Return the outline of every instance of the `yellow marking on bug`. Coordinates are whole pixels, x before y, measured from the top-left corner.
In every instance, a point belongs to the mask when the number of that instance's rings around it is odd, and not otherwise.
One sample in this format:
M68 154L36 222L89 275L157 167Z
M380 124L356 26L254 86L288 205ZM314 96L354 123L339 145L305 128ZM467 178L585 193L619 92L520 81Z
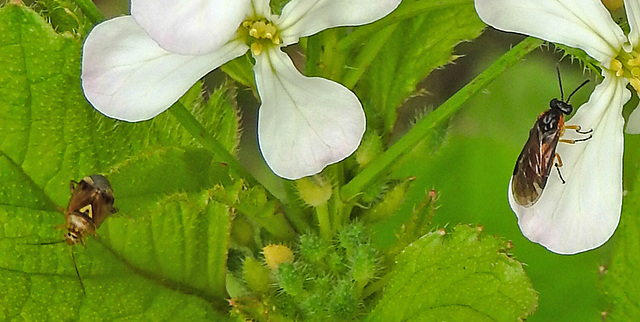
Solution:
M84 207L80 208L79 211L80 212L87 215L89 218L93 219L92 205L90 204L89 204Z

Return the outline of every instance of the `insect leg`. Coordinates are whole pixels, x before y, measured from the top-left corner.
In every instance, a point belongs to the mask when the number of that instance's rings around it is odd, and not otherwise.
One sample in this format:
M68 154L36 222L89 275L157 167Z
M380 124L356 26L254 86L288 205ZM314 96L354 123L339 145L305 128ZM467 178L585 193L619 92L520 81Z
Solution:
M80 182L77 182L73 180L71 180L70 183L70 188L72 195L73 193L73 192L75 188L75 186Z
M559 139L559 142L571 144L576 144L574 143L578 142L586 141L592 138L592 136L590 133L589 136L584 138L576 139Z
M557 153L555 153L555 157L557 161L555 164L555 166L557 170L559 176L563 184L567 183L566 182L562 176L560 169L560 166L561 168L563 164L560 155Z
M565 129L569 129L574 130L578 133L581 134L589 134L593 132L593 129L590 129L586 131L581 131L581 126L579 125L565 125Z

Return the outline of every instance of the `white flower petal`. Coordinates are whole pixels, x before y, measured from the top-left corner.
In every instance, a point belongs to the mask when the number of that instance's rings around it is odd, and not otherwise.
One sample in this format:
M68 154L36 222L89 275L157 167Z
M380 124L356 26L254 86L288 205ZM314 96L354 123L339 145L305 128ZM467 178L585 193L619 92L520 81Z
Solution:
M625 87L629 81L623 78L619 78L605 70L603 82L596 87L589 101L581 107L568 123L582 126L583 130L593 129L592 138L586 141L573 144L559 143L557 150L562 159L563 165L560 169L567 184L562 184L556 170L552 169L546 186L540 198L533 206L526 208L519 205L514 199L511 192L511 181L509 185L509 202L517 217L520 228L525 237L544 246L551 251L561 254L574 254L598 247L607 241L613 234L619 222L622 200L622 176L623 130L624 120L621 115L622 107L630 97L630 93ZM584 137L573 130L566 130L564 138L575 138Z
M257 88L262 102L258 118L258 139L264 159L275 174L286 179L296 179L318 173L328 165L342 160L354 152L360 143L365 130L365 114L357 97L350 90L339 84L323 78L302 76L296 69L289 57L277 48L272 48L256 57L255 71Z
M309 36L325 29L342 26L355 26L370 23L379 19L385 16L394 10L399 4L401 0L293 0L283 7L281 18L275 23L281 30L281 35L284 46L297 42L299 38Z
M640 107L640 103L632 112L629 116L625 132L629 134L640 134L640 109L637 107Z
M475 0L476 10L483 21L493 27L504 31L515 32L529 35L549 41L583 49L588 54L600 62L604 67L608 68L612 58L616 57L626 40L624 33L612 19L609 13L599 0Z
M215 53L201 56L185 56L170 53L159 47L136 23L131 16L123 16L101 23L90 32L84 43L82 62L82 85L86 99L100 112L112 118L129 121L139 121L149 119L164 111L180 98L198 79L225 62L245 53L248 48L245 44L236 42L229 43Z
M265 18L269 20L271 20L272 17L270 5L270 0L251 0L251 11L250 18L256 19L259 18Z
M630 44L634 48L639 45L640 41L640 1L636 0L624 0L624 5L627 16L628 23L630 28L630 32L628 36Z
M139 25L164 49L171 52L186 55L198 55L210 53L222 46L233 38L249 10L250 0L131 0L131 14Z

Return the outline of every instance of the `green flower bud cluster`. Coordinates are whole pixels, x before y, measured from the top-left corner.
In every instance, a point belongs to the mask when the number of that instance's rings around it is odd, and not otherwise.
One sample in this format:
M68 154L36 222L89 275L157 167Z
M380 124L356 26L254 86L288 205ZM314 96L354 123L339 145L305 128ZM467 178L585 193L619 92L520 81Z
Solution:
M376 251L371 245L370 238L363 225L359 223L353 223L341 229L334 240L327 241L314 234L307 234L300 237L299 248L295 256L295 262L283 262L275 272L276 291L274 302L280 310L280 314L294 320L347 320L355 318L360 310L366 306L362 297L362 290L372 279L376 278L376 273L379 269Z

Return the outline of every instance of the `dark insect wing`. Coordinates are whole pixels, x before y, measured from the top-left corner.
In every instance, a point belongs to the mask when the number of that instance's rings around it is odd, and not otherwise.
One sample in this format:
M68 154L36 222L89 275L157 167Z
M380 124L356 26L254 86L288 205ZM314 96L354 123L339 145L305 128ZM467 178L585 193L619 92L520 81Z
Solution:
M512 179L512 194L517 203L525 207L530 207L539 199L545 186L555 158L556 147L560 137L563 120L562 115L557 113L553 110L549 110L539 116L531 131L527 141L517 160Z
M93 175L84 178L79 182L71 181L72 195L67 210L67 214L81 214L92 221L97 230L107 216L115 212L113 191L107 179L100 175Z
M71 197L67 208L67 212L70 213L78 212L85 213L86 209L85 208L83 212L79 210L87 207L86 206L91 204L93 199L95 199L94 190L92 185L83 179L79 182L73 181L73 179L70 183L71 189Z
M93 219L97 229L98 229L106 217L116 212L118 210L113 207L114 203L114 197L113 190L108 180L104 177L100 175L92 175L90 177L93 182L93 186L96 191L96 197L92 204L94 211L94 217Z

